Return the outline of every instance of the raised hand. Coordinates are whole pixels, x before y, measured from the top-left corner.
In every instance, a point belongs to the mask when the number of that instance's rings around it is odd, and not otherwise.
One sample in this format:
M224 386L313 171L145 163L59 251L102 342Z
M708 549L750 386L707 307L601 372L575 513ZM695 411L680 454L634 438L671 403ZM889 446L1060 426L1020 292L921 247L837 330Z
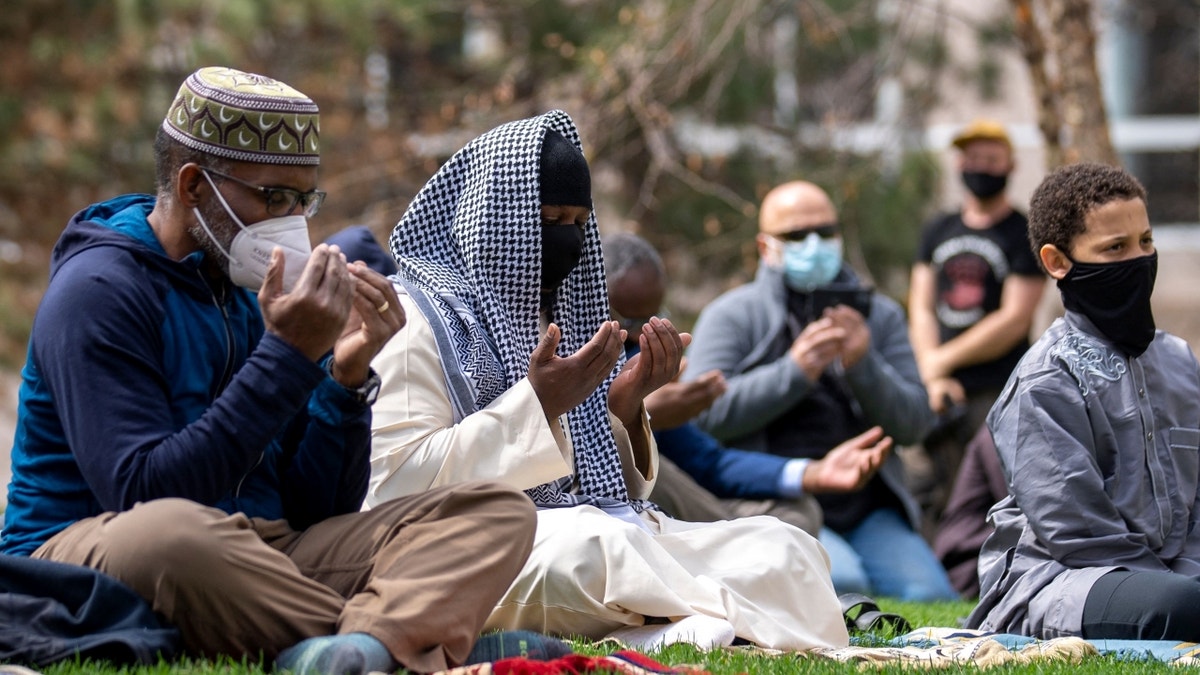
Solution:
M843 366L848 368L858 363L869 350L871 337L869 328L862 314L850 307L843 305L838 305L825 311L825 316L830 318L836 326L840 327L844 332L844 336L839 354Z
M314 249L299 279L291 292L285 293L283 287L285 257L281 248L272 249L271 260L258 296L266 330L275 334L296 348L315 362L329 351L342 333L353 302L354 282L348 270L344 256L337 247L321 244Z
M405 325L406 319L392 283L385 277L361 262L354 262L347 267L352 279L354 292L352 309L341 333L333 348L333 360L331 371L333 378L344 386L352 388L360 386L368 376L371 361L389 339Z
M669 383L652 392L645 397L644 402L651 419L651 425L654 430L672 429L684 424L711 406L714 401L726 391L727 384L720 370L712 370L689 382L679 382L679 375ZM680 373L686 368L686 364L681 364Z
M822 373L841 353L846 334L845 329L834 322L831 317L827 316L807 324L789 349L789 356L801 368L810 382L816 382Z
M623 350L624 333L617 322L607 321L602 324L591 340L569 357L560 357L555 353L562 336L557 324L551 324L532 353L528 373L529 382L537 395L547 419L551 421L582 403L611 373Z
M802 478L803 491L810 494L855 492L862 489L876 473L892 448L892 439L884 435L882 428L877 426L840 444L828 452L823 459L813 461L808 465Z
M609 410L627 427L638 425L643 402L646 396L674 379L678 375L684 350L691 340L690 334L678 332L669 320L654 317L644 325L639 338L640 352L628 361L614 380L609 392Z

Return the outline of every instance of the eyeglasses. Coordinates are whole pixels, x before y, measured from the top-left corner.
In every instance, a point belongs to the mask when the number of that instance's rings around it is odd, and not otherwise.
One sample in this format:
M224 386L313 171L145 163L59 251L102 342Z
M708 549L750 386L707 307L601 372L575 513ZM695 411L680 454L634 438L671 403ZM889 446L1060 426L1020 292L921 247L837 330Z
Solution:
M268 214L275 216L286 216L292 213L298 205L302 207L303 216L310 217L315 216L319 210L326 196L325 191L317 190L302 192L289 188L259 186L221 172L208 168L202 168L203 171L237 183L259 193L264 197Z
M648 324L652 317L634 318L624 317L614 310L609 309L613 320L618 322L622 329L632 336L640 332L645 325ZM667 310L663 308L657 314L653 315L661 319L666 319L670 316Z
M839 236L839 227L837 223L828 223L815 226L790 231L773 235L774 237L783 241L792 242L797 242L805 240L810 234L815 233L822 239L830 239Z

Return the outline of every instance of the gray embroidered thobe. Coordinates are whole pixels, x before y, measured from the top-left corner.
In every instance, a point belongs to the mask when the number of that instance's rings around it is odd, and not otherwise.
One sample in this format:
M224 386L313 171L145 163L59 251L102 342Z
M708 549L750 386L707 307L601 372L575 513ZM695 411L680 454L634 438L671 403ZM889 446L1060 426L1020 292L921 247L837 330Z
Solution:
M1009 495L993 507L988 517L997 529L984 545L980 558L981 602L968 619L968 626L1045 638L1080 634L1084 602L1095 580L1111 570L1170 571L1200 578L1200 533L1196 530L1200 435L1200 366L1184 340L1160 331L1143 355L1131 359L1105 339L1086 317L1071 312L1054 323L1022 359L988 417L1007 480Z

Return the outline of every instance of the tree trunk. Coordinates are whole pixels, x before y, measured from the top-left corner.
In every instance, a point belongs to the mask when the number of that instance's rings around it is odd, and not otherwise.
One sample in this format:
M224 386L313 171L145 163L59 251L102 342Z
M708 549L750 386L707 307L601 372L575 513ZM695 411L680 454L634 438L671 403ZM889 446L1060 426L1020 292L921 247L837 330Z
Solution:
M1038 110L1038 126L1045 143L1047 168L1051 169L1063 164L1090 161L1116 165L1120 163L1111 141L1095 56L1095 32L1091 21L1092 0L1010 0L1014 10L1015 32L1028 68Z
M1014 10L1014 22L1015 34L1020 44L1022 55L1028 67L1035 98L1038 106L1038 126L1045 144L1045 161L1048 168L1062 164L1062 149L1060 143L1060 117L1058 109L1059 88L1057 82L1051 82L1047 73L1047 57L1045 43L1038 25L1032 0L1011 0Z
M1091 20L1091 0L1044 0L1050 29L1048 42L1054 53L1061 90L1058 108L1061 124L1059 137L1063 147L1061 162L1066 163L1090 161L1116 165L1120 163L1111 141L1096 63L1094 29Z

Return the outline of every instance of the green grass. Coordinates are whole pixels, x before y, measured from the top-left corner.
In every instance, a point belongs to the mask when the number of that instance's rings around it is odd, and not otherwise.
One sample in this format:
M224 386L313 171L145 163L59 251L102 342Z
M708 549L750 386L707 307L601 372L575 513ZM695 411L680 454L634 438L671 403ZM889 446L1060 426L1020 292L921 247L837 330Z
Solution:
M826 660L767 656L733 650L706 652L684 645L674 645L664 650L650 653L651 657L668 664L695 664L717 675L737 675L743 673L755 675L791 675L857 673L862 672L857 665L838 663ZM47 675L200 675L220 673L224 675L265 675L271 671L256 664L221 660L215 662L183 659L174 662L145 667L121 668L94 662L76 662L60 663L43 670ZM1109 657L1092 657L1079 664L1044 662L1030 665L998 667L988 670L988 674L1089 675L1131 675L1177 673L1180 669L1158 662L1122 661ZM896 612L907 618L915 626L954 626L969 613L973 604L965 602L939 603L906 603L881 599L879 604L884 611ZM583 641L576 641L575 647L582 654L608 654L612 650ZM916 669L893 665L878 669L882 673L913 673ZM944 669L946 673L979 672L973 665ZM878 636L879 643L889 636Z

